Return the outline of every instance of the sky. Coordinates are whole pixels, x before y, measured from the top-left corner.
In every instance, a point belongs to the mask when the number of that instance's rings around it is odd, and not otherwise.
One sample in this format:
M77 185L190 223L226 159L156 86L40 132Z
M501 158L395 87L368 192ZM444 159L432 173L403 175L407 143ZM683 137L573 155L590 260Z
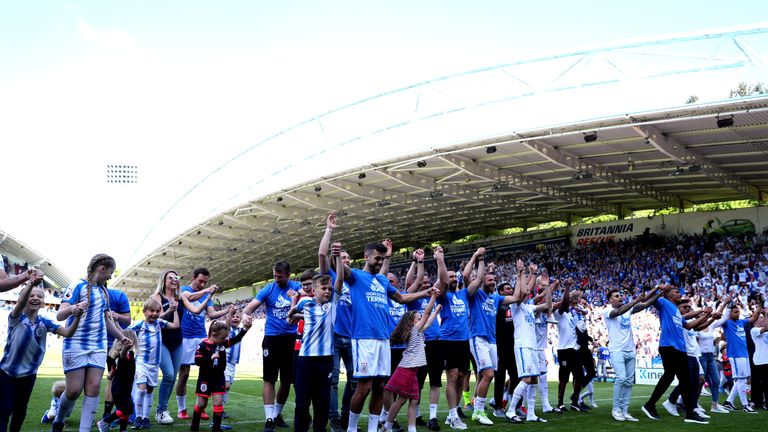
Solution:
M346 132L371 120L366 112L385 117L393 104L382 104L375 110L360 109L346 118L328 118L326 130L311 124L269 142L268 138L318 115L366 98L420 82L485 67L665 35L756 24L754 11L765 10L762 2L667 1L625 2L394 1L386 2L331 1L263 1L1 2L0 11L0 180L5 186L5 199L0 208L0 228L38 251L73 277L81 276L92 254L104 252L116 257L119 268L125 268L169 239L222 210L299 182L373 161L364 147L338 144ZM394 156L418 149L407 137L428 135L421 145L438 146L495 132L494 125L478 122L442 136L414 129L403 131L403 144L388 151L377 147L376 157ZM138 181L134 184L106 184L106 165L138 165ZM660 90L655 100L627 107L645 109L669 107ZM685 91L707 96L711 86L691 78ZM345 163L331 162L338 151L352 155ZM563 113L576 110L573 105L563 104ZM423 90L442 91L437 84ZM598 117L607 111L587 111ZM317 144L321 132L326 142Z

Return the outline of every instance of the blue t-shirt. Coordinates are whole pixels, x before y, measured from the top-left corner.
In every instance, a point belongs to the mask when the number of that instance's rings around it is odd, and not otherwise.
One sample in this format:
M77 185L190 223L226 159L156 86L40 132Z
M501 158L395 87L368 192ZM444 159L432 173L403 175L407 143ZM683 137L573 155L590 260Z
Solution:
M610 353L609 348L605 347L600 347L598 350L598 359L601 360L609 360L610 358Z
M333 291L331 301L321 304L317 303L314 298L310 298L305 302L300 302L297 306L297 311L303 313L304 325L301 348L299 352L299 356L308 356L312 357L319 356L333 356L334 352L334 333L333 328L338 300L338 295Z
M292 302L287 293L291 290L298 292L302 289L300 283L293 281L289 281L285 287L280 287L275 281L265 286L256 294L255 298L265 305L266 311L265 336L297 335L297 325L289 324L286 320L291 307Z
M342 291L338 302L334 327L334 332L341 336L351 338L352 334L352 300L348 283L343 281ZM335 285L336 273L330 268L328 273L332 280L332 287L334 283Z
M107 332L104 314L108 310L107 303L108 296L107 289L103 286L91 286L90 298L88 292L88 282L82 278L81 280L72 282L65 291L62 303L76 304L83 301L88 301L88 308L81 318L77 329L72 337L64 338L63 345L63 350L65 354L63 359L65 368L69 368L69 361L72 357L71 352L79 353L91 351L96 352L107 352ZM68 326L74 321L75 317L71 315L67 320L66 325Z
M727 319L722 326L727 342L727 354L729 358L749 358L747 347L746 340L745 326L748 321L743 319L739 320L735 320Z
M391 318L389 311L389 297L397 292L396 288L392 286L385 276L378 274L372 274L363 270L353 269L346 281L349 284L353 307L352 312L352 332L351 337L355 339L389 339L390 335L389 331Z
M685 345L685 336L683 326L683 319L676 305L665 298L661 297L656 300L654 306L658 311L661 327L661 333L659 342L659 346L669 346L684 353L687 353Z
M441 334L440 338L443 340L456 341L465 341L469 339L469 325L468 321L469 315L469 307L468 292L466 288L453 292L447 292L440 300L442 307L440 316L441 318Z
M490 343L496 343L496 314L499 304L503 302L504 298L496 293L487 293L482 289L478 289L475 294L469 297L470 312L469 327L469 337L486 337Z
M405 313L407 309L406 305L399 303L389 298L389 313L391 318L390 323L389 333L391 335L400 320ZM404 344L397 345L391 345L391 348L404 348L407 346Z
M130 304L127 295L122 291L108 287L109 303L109 310L121 314L126 313L130 313ZM107 333L107 339L108 347L111 348L114 338L108 331ZM116 320L115 321L121 329L125 329L130 326L130 322L127 324L123 324Z
M207 312L207 307L212 306L210 294L206 294L195 301L190 301L193 305L198 306L201 304L207 304L199 314L194 314L183 306L183 302L179 302L183 309L183 312L180 323L182 338L188 339L197 338L207 338L207 333L205 327L205 319ZM196 291L190 286L181 286L181 293L195 293Z
M424 331L425 341L440 340L440 326L436 318L429 327ZM409 311L414 310L419 312L423 314L429 302L430 298L423 298L418 300L408 303L407 308ZM432 314L437 313L433 307Z

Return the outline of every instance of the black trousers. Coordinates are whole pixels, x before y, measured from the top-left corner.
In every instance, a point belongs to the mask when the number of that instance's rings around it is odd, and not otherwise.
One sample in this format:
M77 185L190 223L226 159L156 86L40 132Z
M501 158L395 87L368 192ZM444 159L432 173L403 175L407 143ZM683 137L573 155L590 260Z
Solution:
M12 431L13 432L20 432L25 419L28 404L34 385L36 379L36 375L17 378L7 375L4 371L0 370L0 432ZM10 418L10 428L8 425Z
M584 369L584 374L582 378L582 387L586 387L596 376L596 371L594 359L590 350L588 349L582 348L577 351L577 354L580 362Z
M294 432L307 432L309 428L309 408L311 403L313 409L312 428L314 432L325 432L329 415L329 400L331 376L333 369L333 356L322 356L314 357L298 356L296 366L296 380L294 384L296 394L295 399L296 409L295 407Z
M664 371L647 403L648 406L655 406L666 390L668 389L675 377L678 379L680 391L682 394L687 415L692 415L695 406L691 404L691 392L692 386L690 380L687 354L669 346L659 347L659 353L661 357Z
M501 407L506 388L505 383L507 376L508 376L511 383L511 387L514 388L520 380L518 376L514 354L514 350L505 348L504 350L498 350L498 367L494 374L494 397L497 407Z
M761 365L755 365L754 369L752 369L752 401L759 406L768 403L768 364Z
M699 363L697 358L695 357L688 356L688 370L690 383L692 383L689 395L692 398L691 403L692 407L697 407L699 396ZM670 394L669 401L676 405L678 396L682 393L679 384Z

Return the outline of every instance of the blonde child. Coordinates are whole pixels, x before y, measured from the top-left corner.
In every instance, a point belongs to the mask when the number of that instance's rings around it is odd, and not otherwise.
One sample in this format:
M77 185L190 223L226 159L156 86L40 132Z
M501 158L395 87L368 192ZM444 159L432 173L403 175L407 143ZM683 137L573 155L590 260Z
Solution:
M432 313L437 294L433 293L422 315L415 311L408 311L401 318L392 334L391 339L392 344L406 344L402 360L386 385L385 389L399 396L393 403L384 426L387 431L391 431L393 424L400 409L407 398L408 402L408 432L416 432L416 415L419 398L419 393L417 373L419 368L426 365L425 344L424 331L433 323L435 318L440 313L441 305L436 306L436 314Z
M45 307L45 293L42 287L32 285L42 280L42 272L36 274L21 291L17 303L9 315L7 339L3 357L0 361L0 430L20 431L26 415L27 408L38 370L44 357L46 348L46 336L48 332L67 337L73 336L79 324L80 318L87 306L80 303L73 307L74 318L66 328L38 315L39 309Z
M52 395L51 403L48 409L44 413L41 419L41 424L51 423L55 417L59 407L59 399L61 395L66 389L66 385L65 381L61 380L53 383L51 391Z
M153 392L158 383L159 366L161 357L162 329L175 329L179 327L179 320L176 318L177 314L172 313L169 321L159 318L163 306L156 300L151 298L145 301L143 308L145 319L137 322L129 328L137 334L142 354L137 358L136 367L135 383L137 390L135 397L135 409L136 417L134 423L134 429L151 428L149 416L151 411Z

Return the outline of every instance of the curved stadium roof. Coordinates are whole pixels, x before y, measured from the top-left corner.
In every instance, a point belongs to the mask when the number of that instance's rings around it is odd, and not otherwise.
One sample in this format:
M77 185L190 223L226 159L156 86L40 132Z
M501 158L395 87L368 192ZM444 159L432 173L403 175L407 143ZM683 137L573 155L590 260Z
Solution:
M45 257L19 240L7 233L0 230L0 252L13 256L18 259L24 260L28 265L36 267L42 270L45 274L45 281L47 284L57 288L64 288L68 286L71 280L69 276Z
M292 133L309 140L308 128L319 126L322 143L317 157L301 160L306 180L251 199L235 199L231 206L164 243L123 273L115 283L136 299L154 289L157 277L169 267L185 272L202 265L211 269L214 281L225 288L247 285L268 278L275 259L288 259L296 270L316 266L316 247L328 211L340 212L340 229L333 235L354 253L369 241L390 236L398 247L419 246L432 241L449 241L487 229L527 226L554 220L577 222L582 218L607 213L625 215L639 209L681 207L694 203L741 199L765 200L768 187L768 97L754 97L656 110L622 111L634 97L661 85L677 85L693 78L685 74L693 67L698 79L736 71L735 77L768 76L763 61L750 50L722 53L723 39L743 47L743 37L765 36L768 30L756 29L608 48L540 60L558 65L547 87L534 86L530 62L508 64L431 81L378 96L310 120L272 137L267 144L278 147L290 144L279 141ZM680 56L689 63L666 62L665 69L644 70L645 75L611 79L608 72L596 74L584 70L578 79L567 75L588 59L602 59L613 72L632 69L621 61L631 53L647 61L648 50L662 50L653 55L669 57L672 45L690 42L715 44L718 48L700 56ZM558 101L582 101L583 113L575 113L558 105ZM232 164L239 169L257 162L244 152ZM492 74L495 88L468 85ZM416 110L392 111L406 99L415 103ZM363 158L337 150L345 146L363 150ZM428 93L446 95L441 106ZM372 116L377 120L364 125L349 120L365 120ZM337 142L335 152L325 152L330 142ZM333 124L347 129L334 135ZM510 82L527 83L521 87L505 86ZM379 153L396 154L387 158L376 158ZM215 178L204 186L217 188ZM651 99L646 108L662 104ZM594 120L573 121L577 115ZM334 174L318 176L317 171ZM347 115L345 124L338 116Z

